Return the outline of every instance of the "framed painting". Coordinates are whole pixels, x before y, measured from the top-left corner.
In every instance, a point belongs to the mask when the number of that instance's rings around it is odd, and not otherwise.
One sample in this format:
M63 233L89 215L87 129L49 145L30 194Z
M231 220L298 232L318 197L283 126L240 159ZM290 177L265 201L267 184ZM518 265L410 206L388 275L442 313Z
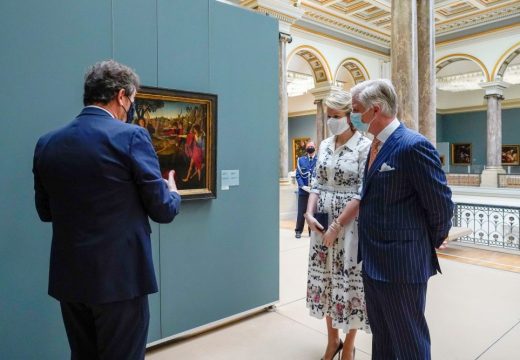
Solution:
M142 87L136 95L135 106L136 110L132 123L147 129L158 157L162 175L166 179L170 170L175 170L175 180L180 193L183 200L204 199L216 198L216 135L217 113L217 95L148 87Z
M515 165L520 165L520 159L519 155L520 149L520 145L502 145L502 165L506 165L510 166Z
M295 170L297 166L297 159L302 156L307 154L306 151L306 146L307 142L311 141L311 137L300 137L298 138L293 138L292 140L293 156L293 170Z
M472 145L468 143L461 144L451 144L451 161L452 165L462 165L466 166L471 165L472 153Z

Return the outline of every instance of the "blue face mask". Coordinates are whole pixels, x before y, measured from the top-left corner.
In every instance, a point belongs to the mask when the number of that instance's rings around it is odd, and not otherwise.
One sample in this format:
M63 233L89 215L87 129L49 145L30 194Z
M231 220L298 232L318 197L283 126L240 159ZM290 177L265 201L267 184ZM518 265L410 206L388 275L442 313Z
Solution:
M355 112L351 112L350 116L350 120L353 126L358 130L362 132L368 132L370 125L373 120L368 123L364 123L362 120L362 115L366 113L368 110L363 113Z

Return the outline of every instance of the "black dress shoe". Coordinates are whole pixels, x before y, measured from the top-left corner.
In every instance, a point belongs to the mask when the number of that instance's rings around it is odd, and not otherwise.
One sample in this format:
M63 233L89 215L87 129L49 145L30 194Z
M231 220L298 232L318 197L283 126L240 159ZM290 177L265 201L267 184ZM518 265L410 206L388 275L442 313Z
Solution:
M295 238L299 239L300 237L301 239L301 233L300 232L296 232L295 234Z

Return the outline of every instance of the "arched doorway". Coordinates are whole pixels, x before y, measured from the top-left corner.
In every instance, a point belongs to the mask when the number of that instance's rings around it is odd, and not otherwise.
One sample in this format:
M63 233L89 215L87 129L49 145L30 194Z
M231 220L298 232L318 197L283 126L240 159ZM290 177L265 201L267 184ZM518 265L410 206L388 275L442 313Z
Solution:
M288 73L287 78L288 86L289 130L289 164L288 168L294 170L295 168L295 160L305 149L298 145L305 144L305 139L311 139L316 141L316 112L315 97L308 91L315 88L321 84L330 84L332 80L329 64L319 50L310 46L305 45L295 48L288 57Z

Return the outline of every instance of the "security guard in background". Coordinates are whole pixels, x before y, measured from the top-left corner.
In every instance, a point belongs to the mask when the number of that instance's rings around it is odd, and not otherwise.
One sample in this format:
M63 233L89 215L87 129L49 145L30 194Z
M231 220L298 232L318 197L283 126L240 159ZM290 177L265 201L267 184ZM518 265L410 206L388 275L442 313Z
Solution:
M316 162L317 162L315 144L310 140L306 145L307 155L298 158L297 162L296 177L298 185L298 206L297 219L295 231L295 237L300 238L304 227L305 221L303 214L305 213L310 191L310 183L315 170ZM310 235L310 228L309 233Z

